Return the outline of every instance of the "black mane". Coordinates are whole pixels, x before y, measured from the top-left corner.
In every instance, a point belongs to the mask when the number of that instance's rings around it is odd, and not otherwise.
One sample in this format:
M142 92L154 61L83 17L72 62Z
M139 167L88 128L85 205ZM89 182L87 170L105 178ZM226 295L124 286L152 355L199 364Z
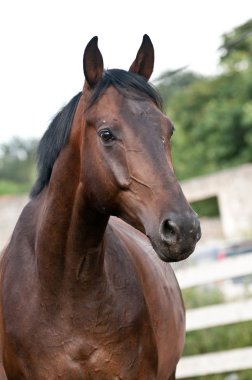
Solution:
M49 182L54 164L60 152L67 142L71 129L73 119L82 91L72 98L70 102L66 106L62 108L52 121L40 142L38 148L37 155L38 178L31 192L31 197L37 196ZM150 99L161 109L161 98L152 86L141 76L122 70L116 69L112 69L104 72L102 79L100 80L91 93L88 103L88 107L91 107L100 97L110 85L114 86L118 91L128 97L135 97L139 98L144 96Z
M33 197L37 196L49 182L53 166L61 150L67 142L70 132L72 124L73 117L80 98L82 94L81 92L72 98L68 104L59 111L50 124L48 128L40 141L37 152L37 157L38 179L33 187L30 195Z

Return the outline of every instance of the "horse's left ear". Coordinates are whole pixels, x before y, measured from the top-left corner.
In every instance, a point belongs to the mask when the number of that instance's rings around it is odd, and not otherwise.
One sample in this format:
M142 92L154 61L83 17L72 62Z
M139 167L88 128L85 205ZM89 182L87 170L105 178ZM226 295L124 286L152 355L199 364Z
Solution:
M83 67L84 73L86 80L91 88L94 87L101 78L102 77L104 68L103 63L103 58L101 53L98 47L98 37L96 36L90 40L85 49L83 59Z
M143 37L142 43L139 49L135 59L131 66L129 70L131 72L136 73L142 76L148 81L153 71L154 63L154 48L152 43L151 40L147 34L146 33Z

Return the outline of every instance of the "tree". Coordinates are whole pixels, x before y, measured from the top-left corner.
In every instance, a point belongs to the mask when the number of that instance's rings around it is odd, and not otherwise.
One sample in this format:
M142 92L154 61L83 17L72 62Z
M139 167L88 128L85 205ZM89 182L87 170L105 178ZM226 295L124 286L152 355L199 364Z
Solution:
M221 53L220 63L227 70L233 71L242 70L247 68L251 65L252 61L252 20L248 20L247 22L237 27L230 32L222 36L223 41L222 45L219 49Z
M176 70L168 70L159 76L155 81L156 86L162 98L164 104L167 104L172 96L178 91L180 91L184 88L188 86L198 79L203 77L202 76L191 71L187 71L186 67L183 67Z
M35 153L37 144L37 140L24 140L19 138L15 138L9 143L5 143L0 146L0 182L4 184L4 188L8 193L8 188L10 187L5 184L16 184L15 189L19 188L28 191L31 185L35 178Z
M169 72L161 78L158 87L165 96L164 108L175 124L176 132L172 140L174 165L179 179L184 179L209 173L247 162L252 162L252 64L251 60L252 54L252 19L246 23L223 36L221 63L224 70L221 75L210 78L203 77L185 71Z
M225 74L213 79L203 79L193 83L182 91L176 93L170 100L167 110L172 119L175 124L176 132L173 139L174 149L173 155L175 167L179 178L183 179L209 173L247 162L252 162L252 152L251 148L252 138L252 76L249 70L242 72L238 72L232 76Z

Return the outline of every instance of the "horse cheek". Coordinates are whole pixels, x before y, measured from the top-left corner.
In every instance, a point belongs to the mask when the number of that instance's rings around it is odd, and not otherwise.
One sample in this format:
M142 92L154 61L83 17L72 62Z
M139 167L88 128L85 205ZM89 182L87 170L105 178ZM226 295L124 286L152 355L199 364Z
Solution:
M120 189L128 189L130 184L130 175L127 162L126 155L119 154L121 155L117 155L116 159L113 157L109 157L107 160L107 164L109 165L110 171L112 178L112 180L116 186Z

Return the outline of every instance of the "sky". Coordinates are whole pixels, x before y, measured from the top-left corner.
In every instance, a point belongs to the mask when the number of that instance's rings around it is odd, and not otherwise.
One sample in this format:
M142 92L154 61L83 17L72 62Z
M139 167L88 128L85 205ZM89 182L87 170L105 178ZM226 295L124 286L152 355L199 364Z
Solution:
M156 78L165 70L178 68L187 65L189 69L207 75L215 75L218 71L219 47L221 43L221 36L252 17L252 5L251 0L232 1L228 0L175 0L171 1L157 0L91 0L87 1L83 0L10 0L0 2L0 46L1 50L0 69L0 143L7 142L14 136L25 138L40 138L59 109L82 89L84 79L82 63L83 53L86 45L93 36L98 35L98 44L103 56L105 68L115 68L128 69L133 61L145 33L149 34L155 49L155 65L152 80Z

